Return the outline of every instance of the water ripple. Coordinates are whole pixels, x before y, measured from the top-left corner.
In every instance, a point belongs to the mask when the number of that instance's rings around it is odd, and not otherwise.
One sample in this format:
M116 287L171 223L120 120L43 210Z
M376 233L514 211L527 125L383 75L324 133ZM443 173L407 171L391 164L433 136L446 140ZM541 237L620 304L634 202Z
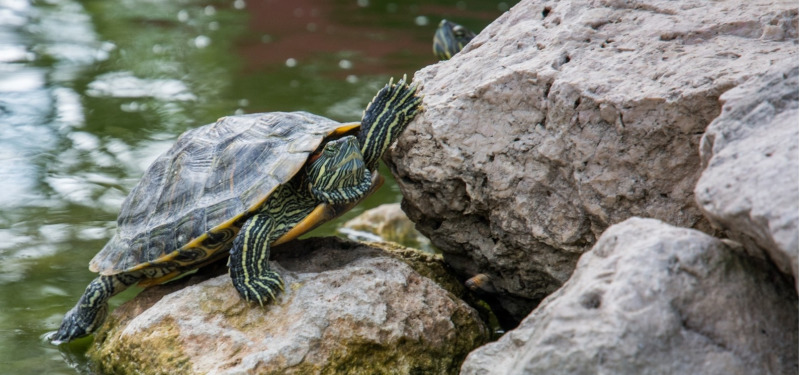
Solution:
M96 77L95 81L90 83L87 92L88 95L96 97L134 98L149 97L165 101L175 100L176 101L185 101L196 100L196 97L183 82L175 79L144 79L136 77L131 72L111 72Z

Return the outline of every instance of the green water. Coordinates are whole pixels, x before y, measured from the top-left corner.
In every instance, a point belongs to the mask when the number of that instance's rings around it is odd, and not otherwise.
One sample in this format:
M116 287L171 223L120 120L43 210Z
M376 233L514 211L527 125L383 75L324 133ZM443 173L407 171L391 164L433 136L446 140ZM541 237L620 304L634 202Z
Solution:
M435 62L431 52L431 37L440 18L445 17L479 31L512 4L480 0L451 2L443 1L222 1L50 0L46 1L0 0L0 236L0 374L68 374L93 372L83 354L91 339L84 339L59 348L42 341L43 334L56 329L64 313L71 308L94 275L86 269L88 262L112 234L121 202L149 164L161 152L167 149L181 132L231 114L270 111L308 110L341 121L357 120L369 99L391 76L400 77ZM400 201L401 195L391 180L378 193L339 222L380 203ZM132 297L138 290L131 290L111 300L114 307ZM315 234L335 234L337 222L318 229Z

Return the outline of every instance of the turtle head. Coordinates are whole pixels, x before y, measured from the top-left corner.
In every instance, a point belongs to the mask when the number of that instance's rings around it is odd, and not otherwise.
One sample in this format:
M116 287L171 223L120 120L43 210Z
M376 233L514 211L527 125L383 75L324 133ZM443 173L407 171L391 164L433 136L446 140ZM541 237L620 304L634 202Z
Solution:
M108 304L101 304L97 310L84 308L79 304L66 314L58 330L47 334L46 339L55 345L59 345L81 337L84 337L96 331L105 320L108 312Z
M434 35L433 48L434 54L441 60L447 60L463 49L465 45L476 36L473 32L461 25L443 19L440 23Z
M406 76L395 84L390 80L389 84L382 88L368 105L362 118L360 131L358 135L358 141L361 146L361 150L367 169L371 171L375 170L382 155L396 139L418 112L422 98L416 95L417 85L409 86L406 82Z

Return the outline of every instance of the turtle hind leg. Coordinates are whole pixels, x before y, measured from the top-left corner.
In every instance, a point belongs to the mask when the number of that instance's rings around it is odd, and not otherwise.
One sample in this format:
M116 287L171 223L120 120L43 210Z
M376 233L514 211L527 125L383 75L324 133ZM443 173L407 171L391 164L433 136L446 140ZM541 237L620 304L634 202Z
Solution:
M128 274L119 274L108 276L100 276L94 279L88 286L78 302L64 317L58 330L49 334L46 338L52 343L58 345L93 333L103 324L108 312L108 306L107 301L113 296L124 290L137 281L138 277Z
M394 84L390 81L388 85L381 89L367 106L361 121L362 126L358 136L362 154L368 170L375 170L381 157L389 146L396 140L407 125L416 115L419 110L422 98L416 95L417 85L409 86L404 75L403 79Z
M262 306L272 301L277 301L277 297L284 289L284 283L280 274L270 269L269 264L270 243L274 240L276 225L270 214L262 213L254 216L245 223L240 232L234 240L229 259L229 273L234 286L242 298L249 302L257 302Z

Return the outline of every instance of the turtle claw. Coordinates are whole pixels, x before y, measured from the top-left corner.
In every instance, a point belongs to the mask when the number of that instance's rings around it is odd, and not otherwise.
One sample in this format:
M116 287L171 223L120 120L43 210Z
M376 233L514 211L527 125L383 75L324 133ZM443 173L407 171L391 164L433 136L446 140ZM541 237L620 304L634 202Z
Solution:
M284 283L280 275L274 271L266 271L265 273L256 277L242 280L240 284L234 281L234 285L242 298L249 302L258 302L261 307L272 302L277 302L277 297L280 292L284 291Z

